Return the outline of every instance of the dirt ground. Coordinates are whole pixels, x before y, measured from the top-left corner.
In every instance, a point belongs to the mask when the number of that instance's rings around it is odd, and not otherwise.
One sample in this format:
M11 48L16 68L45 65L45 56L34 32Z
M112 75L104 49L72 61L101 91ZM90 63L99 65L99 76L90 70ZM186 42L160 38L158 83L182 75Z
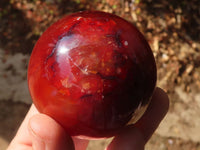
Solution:
M154 53L156 59L158 71L158 78L157 85L163 88L169 94L170 100L170 109L167 115L151 139L146 146L146 150L200 150L200 64L200 0L179 0L175 1L171 0L166 1L152 0L70 0L66 1L58 0L41 0L36 1L24 0L1 0L0 3L0 92L0 150L4 150L9 144L30 106L31 102L27 86L26 73L28 65L28 61L32 50L35 43L44 30L55 21L67 14L82 10L91 10L95 9L116 14L134 23L137 28L145 35ZM105 146L109 143L110 139L98 141L91 141L87 150L103 150Z

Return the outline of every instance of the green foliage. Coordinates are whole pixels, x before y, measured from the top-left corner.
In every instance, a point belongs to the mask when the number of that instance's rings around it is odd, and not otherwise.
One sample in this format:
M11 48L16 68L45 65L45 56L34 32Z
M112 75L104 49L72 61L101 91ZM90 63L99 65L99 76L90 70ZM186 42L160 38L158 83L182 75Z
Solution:
M80 4L80 0L76 0L74 1L78 4Z

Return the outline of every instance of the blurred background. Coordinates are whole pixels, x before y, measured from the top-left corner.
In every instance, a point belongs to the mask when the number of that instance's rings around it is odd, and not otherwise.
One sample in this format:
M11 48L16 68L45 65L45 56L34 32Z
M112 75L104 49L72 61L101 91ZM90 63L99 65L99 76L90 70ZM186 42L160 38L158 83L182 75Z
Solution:
M69 0L0 0L0 150L5 150L11 140L29 108L31 103L31 99L27 87L27 70L29 58L34 45L42 33L53 23L64 16L71 13L83 10L99 10L116 14L126 19L134 24L144 35L148 41L154 53L156 59L158 70L158 78L157 85L163 88L169 94L170 100L170 109L167 115L147 145L145 150L200 150L200 0L161 0ZM87 150L103 150L110 140L103 140L99 141L92 141Z

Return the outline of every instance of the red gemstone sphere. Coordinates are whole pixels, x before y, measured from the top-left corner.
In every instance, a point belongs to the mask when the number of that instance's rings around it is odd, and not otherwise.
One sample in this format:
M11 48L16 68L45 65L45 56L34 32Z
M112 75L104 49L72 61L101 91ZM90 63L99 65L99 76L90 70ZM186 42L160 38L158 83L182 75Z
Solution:
M92 138L101 138L113 136L121 129L127 125L136 122L142 115L147 107L155 87L156 81L156 64L151 49L141 33L129 22L115 15L107 13L95 11L85 11L76 13L65 17L55 23L46 30L37 42L33 50L30 60L28 71L28 80L29 88L34 104L40 112L50 116L63 126L68 133L73 136L78 136Z

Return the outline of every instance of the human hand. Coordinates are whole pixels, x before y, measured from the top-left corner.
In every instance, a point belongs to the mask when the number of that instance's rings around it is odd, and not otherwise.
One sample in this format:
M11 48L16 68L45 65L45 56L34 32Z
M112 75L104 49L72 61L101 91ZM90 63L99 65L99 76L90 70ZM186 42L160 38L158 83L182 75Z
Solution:
M20 127L15 137L10 144L7 150L76 150L86 150L89 140L84 140L78 139L74 137L70 137L58 123L47 115L40 114L33 104L30 109ZM165 92L161 88L157 88L154 93L152 100L147 110L144 115L136 124L129 126L117 135L115 136L113 140L105 150L143 150L145 145L158 126L161 121L164 117L168 110L169 105L169 101L168 97Z

